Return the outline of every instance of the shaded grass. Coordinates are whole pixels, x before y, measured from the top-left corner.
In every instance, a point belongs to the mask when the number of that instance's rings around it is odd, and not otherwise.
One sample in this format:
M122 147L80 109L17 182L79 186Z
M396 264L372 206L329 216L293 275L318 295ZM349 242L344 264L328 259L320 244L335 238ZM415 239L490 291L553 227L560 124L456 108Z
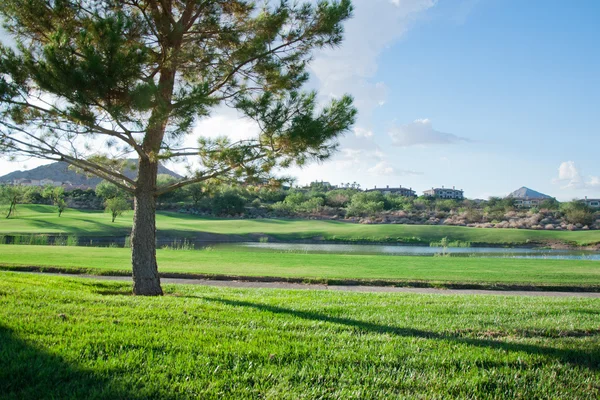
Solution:
M103 282L0 272L0 397L5 398L278 398L287 399L310 398L567 398L596 399L600 394L600 337L598 330L599 299L372 294L238 289L166 285L167 296L160 298L129 297L129 285L117 282Z
M159 249L157 253L160 272L165 276L172 274L190 275L269 278L331 283L364 283L405 285L411 283L415 286L522 288L537 288L575 290L598 290L600 286L600 263L596 261L495 258L466 258L391 256L379 255L278 253L266 251L228 250L183 250L175 251ZM22 266L40 269L56 267L63 271L130 274L130 249L111 248L0 245L0 264L7 268Z
M224 240L235 236L238 240L252 238L258 235L266 235L280 241L301 240L325 240L355 242L413 242L428 243L438 241L445 237L452 241L470 242L474 244L517 245L555 241L582 245L600 242L600 231L544 231L513 229L487 229L445 226L404 225L390 224L362 225L336 221L286 220L261 219L259 220L202 218L190 215L168 212L158 212L157 217L158 234L162 237L194 237L202 238L209 234ZM124 236L130 233L133 212L128 212L111 224L109 214L96 211L67 210L60 219L56 213L46 212L52 206L22 205L17 218L0 221L0 234L47 233L63 233L84 236Z

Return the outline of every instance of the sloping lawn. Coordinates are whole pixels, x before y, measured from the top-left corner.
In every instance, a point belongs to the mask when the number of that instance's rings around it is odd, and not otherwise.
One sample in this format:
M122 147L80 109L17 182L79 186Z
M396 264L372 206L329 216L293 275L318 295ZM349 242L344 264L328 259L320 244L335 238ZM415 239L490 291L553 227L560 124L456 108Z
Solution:
M227 237L234 235L267 235L280 240L318 239L352 241L397 242L417 241L427 243L447 237L451 240L457 240L475 243L506 244L524 244L529 242L558 241L585 244L600 242L600 231L546 231L511 229L486 229L465 227L383 224L366 225L335 221L296 220L276 219L227 219L205 218L184 214L165 212L159 212L157 216L158 236L169 237L192 237L205 233ZM129 234L132 221L132 212L128 212L111 224L110 215L96 211L66 210L60 218L53 207L41 205L19 205L16 218L0 219L0 234L62 233L86 236L124 236Z

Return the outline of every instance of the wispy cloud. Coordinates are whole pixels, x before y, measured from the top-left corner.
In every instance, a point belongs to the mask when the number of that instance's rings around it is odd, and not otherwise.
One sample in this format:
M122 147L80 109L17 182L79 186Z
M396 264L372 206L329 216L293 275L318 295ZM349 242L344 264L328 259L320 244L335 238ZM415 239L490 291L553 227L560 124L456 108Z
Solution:
M406 147L419 145L452 144L463 142L470 142L473 140L450 133L447 133L435 130L429 119L417 119L411 123L391 128L388 133L391 138L394 145L402 147Z
M381 161L366 171L373 176L412 176L421 175L424 173L411 170L399 169L394 166L387 161Z

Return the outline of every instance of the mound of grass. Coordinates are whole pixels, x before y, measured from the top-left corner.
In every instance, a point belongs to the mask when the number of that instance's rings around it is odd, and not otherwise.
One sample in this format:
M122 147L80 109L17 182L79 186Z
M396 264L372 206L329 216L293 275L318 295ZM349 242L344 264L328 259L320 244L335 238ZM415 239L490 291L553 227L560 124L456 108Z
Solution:
M598 327L599 299L373 294L167 286L164 298L131 297L128 284L0 272L0 398L114 399L257 398L297 399L302 398L563 398L596 399L600 396L600 331Z
M335 221L293 220L262 219L258 220L202 218L190 215L168 212L158 212L157 217L158 235L164 237L187 237L209 235L214 239L228 240L234 237L239 240L256 236L264 237L269 236L282 241L315 239L351 242L426 243L441 241L444 237L453 242L469 242L473 244L518 245L555 241L580 245L600 242L600 231L546 231L511 229L486 229L462 227L444 226L382 224L366 225ZM44 206L22 205L17 218L0 220L0 234L51 233L74 234L80 236L124 236L129 234L132 221L132 212L126 213L114 223L110 223L110 216L101 212L75 210L69 209L59 218L57 214L44 212Z

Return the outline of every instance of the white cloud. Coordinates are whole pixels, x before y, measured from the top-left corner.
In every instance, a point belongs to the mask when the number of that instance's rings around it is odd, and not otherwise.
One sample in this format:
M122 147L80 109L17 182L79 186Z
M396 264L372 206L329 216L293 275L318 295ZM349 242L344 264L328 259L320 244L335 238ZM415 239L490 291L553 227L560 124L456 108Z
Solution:
M422 175L422 173L410 170L398 169L386 161L381 161L375 165L367 170L368 173L374 176L409 176Z
M232 113L223 112L212 117L200 120L196 125L194 129L194 135L192 135L196 140L198 136L210 137L214 138L220 136L226 136L233 141L257 137L259 133L259 129L256 123L250 119L244 118L238 115L232 115Z
M368 172L373 175L380 176L385 176L392 175L394 174L395 170L389 163L385 161L381 161L374 166L368 169Z
M454 134L434 130L430 119L417 119L411 123L391 128L388 133L391 138L394 145L404 147L419 145L444 144L453 144L461 142L470 142L470 139L458 136Z
M340 47L319 52L310 66L315 83L322 95L329 97L338 97L348 92L355 98L354 104L360 110L357 125L367 130L371 123L370 118L374 109L385 104L388 89L383 81L372 82L378 70L378 58L381 53L403 35L419 15L436 4L438 0L353 0L354 10L353 17L344 24L344 41Z
M574 161L566 161L561 163L558 169L558 177L552 180L554 184L560 184L562 189L589 189L600 188L600 176L583 176L577 167Z
M369 138L373 137L373 131L369 130L359 127L355 127L353 130L356 137L361 138L361 137L365 138Z

